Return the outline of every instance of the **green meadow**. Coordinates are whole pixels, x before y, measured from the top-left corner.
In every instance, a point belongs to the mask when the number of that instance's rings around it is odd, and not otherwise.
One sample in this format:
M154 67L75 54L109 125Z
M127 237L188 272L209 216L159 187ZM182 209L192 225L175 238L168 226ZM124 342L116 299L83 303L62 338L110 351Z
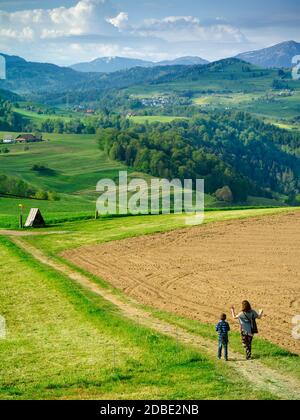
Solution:
M72 117L73 116L68 115L65 113L60 114L52 113L53 114L40 113L20 108L13 108L14 112L15 112L21 116L26 120L32 121L33 122L40 121L44 121L48 119L62 119L66 122L67 122L71 121Z
M239 92L235 93L202 95L196 96L193 100L194 104L205 110L228 109L245 111L259 116L276 119L282 119L287 120L298 116L300 112L300 90L293 91L292 96L281 96L279 92L268 90L265 92L259 92L245 93ZM287 128L285 125L283 128Z
M0 162L1 172L13 177L20 178L36 188L58 192L60 200L55 202L38 200L6 198L0 198L0 227L17 227L18 211L18 204L25 204L27 211L32 207L39 207L46 215L46 219L51 220L52 224L58 220L62 221L68 218L92 217L95 211L96 191L96 185L99 180L105 178L117 178L119 170L124 169L122 165L109 159L104 152L99 150L96 137L91 135L43 134L44 142L39 143L30 143L25 145L17 144L8 145L10 152L6 154L0 154ZM34 164L44 166L50 169L49 173L40 173L32 170ZM0 133L1 137L6 133ZM11 133L15 136L19 133Z
M20 177L25 181L36 187L50 190L54 190L60 193L79 194L84 195L95 190L96 184L99 179L108 177L115 176L118 170L124 167L118 163L110 160L98 147L96 136L92 135L50 134L43 134L44 141L40 143L14 144L8 146L11 153L0 155L1 169L5 174L12 176ZM31 170L34 164L39 164L47 167L53 171L50 175L40 175ZM0 133L0 137L4 134L5 133ZM19 133L12 133L16 135Z
M89 115L83 112L77 112L64 106L56 106L55 108L48 110L46 106L41 104L36 104L22 101L18 103L18 107L14 107L13 111L18 114L27 121L34 123L42 122L48 120L57 120L55 119L63 120L66 124L74 119L79 119L93 118L93 115ZM41 111L33 111L26 108L29 106L35 106L33 107Z

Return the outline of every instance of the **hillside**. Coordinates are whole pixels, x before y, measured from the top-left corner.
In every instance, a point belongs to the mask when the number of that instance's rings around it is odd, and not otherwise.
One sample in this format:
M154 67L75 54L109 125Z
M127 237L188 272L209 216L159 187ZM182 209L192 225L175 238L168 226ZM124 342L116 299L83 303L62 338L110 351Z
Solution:
M264 68L292 68L292 61L293 57L300 54L300 43L293 41L288 41L275 45L271 47L259 50L247 52L240 54L235 58L237 58L261 67Z
M272 75L271 71L267 70L263 71L255 66L245 62L236 58L229 58L210 63L204 66L198 66L198 65L186 67L182 67L174 74L161 76L158 81L159 83L175 81L193 81L200 80L205 77L214 77L224 81L229 80L250 79L255 78L259 78L263 76Z
M64 67L60 67L56 65L47 63L29 62L18 56L10 56L2 53L6 60L6 66L7 80L0 80L0 89L10 90L19 94L29 94L46 91L58 91L70 89L76 85L87 80L86 76L69 68Z
M272 192L283 194L299 193L300 187L300 159L294 155L294 151L300 146L300 136L263 123L259 120L241 112L237 113L212 114L208 117L200 116L191 120L176 120L171 123L145 125L142 129L138 126L121 131L110 129L105 129L100 132L100 144L104 149L109 151L109 156L113 159L118 160L135 169L161 178L198 179L205 179L206 192L212 194L218 189L226 186L230 187L235 202L245 202L249 195L272 197Z
M173 92L178 95L186 97L194 97L200 94L227 93L243 93L266 92L271 89L274 81L281 78L277 70L269 69L263 69L235 58L231 58L200 66L188 66L173 68L173 71L167 71L162 74L157 74L155 79L153 79L149 82L139 83L138 77L135 86L130 86L128 90L131 94L141 95L145 94L150 95L154 95ZM284 80L285 85L292 87L298 82L288 80Z
M15 178L27 184L35 191L54 191L59 194L60 201L36 201L23 198L22 202L28 208L37 206L45 213L47 220L51 222L84 218L92 218L95 210L95 202L98 197L96 190L96 185L99 180L104 178L117 179L120 170L128 170L129 178L137 176L147 180L151 177L147 174L135 171L123 164L108 157L104 151L99 150L96 136L90 135L53 134L44 133L45 142L28 144L26 149L22 144L9 145L9 154L0 153L0 174ZM7 198L0 198L0 227L16 227L18 219L18 205L21 199ZM212 197L206 195L206 207L213 207L225 204ZM33 170L34 165L45 167L48 171L37 171ZM1 139L5 133L0 133Z
M112 91L116 99L121 90L129 94L147 95L165 94L174 94L186 97L193 96L198 93L209 92L242 92L265 91L271 88L274 80L278 78L278 72L270 69L262 69L237 59L227 59L205 65L183 66L178 66L136 67L131 69L107 74L98 74L98 77L94 77L89 73L81 73L87 75L91 75L89 79L77 85L75 91L70 92L69 99L71 102L98 101L106 97ZM65 101L66 93L55 92L55 95L48 94L43 99L53 103L57 103Z
M17 101L21 100L21 97L18 95L8 90L6 90L0 89L0 100Z

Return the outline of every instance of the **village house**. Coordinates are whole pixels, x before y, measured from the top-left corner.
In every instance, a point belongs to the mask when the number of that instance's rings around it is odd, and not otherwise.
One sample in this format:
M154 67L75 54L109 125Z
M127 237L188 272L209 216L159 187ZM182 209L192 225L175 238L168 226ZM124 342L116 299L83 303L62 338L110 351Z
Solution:
M18 136L17 135L16 142L19 143L26 143L41 142L42 140L42 136L39 137L31 134L22 134Z

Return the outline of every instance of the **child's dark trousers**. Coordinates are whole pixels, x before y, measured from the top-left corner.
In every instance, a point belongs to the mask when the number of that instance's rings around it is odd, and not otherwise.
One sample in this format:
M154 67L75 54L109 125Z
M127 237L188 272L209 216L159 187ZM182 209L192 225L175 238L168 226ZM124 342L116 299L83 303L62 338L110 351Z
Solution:
M224 356L225 360L228 360L228 342L225 341L221 339L219 340L218 349L218 358L221 359L222 357L222 353L224 349Z

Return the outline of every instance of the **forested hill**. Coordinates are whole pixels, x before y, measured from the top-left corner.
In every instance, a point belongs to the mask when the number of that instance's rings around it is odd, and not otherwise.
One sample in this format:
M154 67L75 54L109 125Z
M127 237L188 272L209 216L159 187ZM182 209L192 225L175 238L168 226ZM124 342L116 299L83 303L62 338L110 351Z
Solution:
M168 74L161 76L158 81L162 83L178 81L191 81L200 80L204 77L208 77L225 80L233 80L259 78L266 76L271 76L276 73L272 70L260 68L236 58L229 58L210 63L204 66L191 66L179 69L176 73Z
M16 101L14 102L21 100L21 97L18 95L14 93L7 90L0 89L0 100L7 100L13 102L11 101Z
M293 153L296 149L300 150L300 136L263 123L247 114L229 112L203 117L199 117L189 121L185 120L174 121L170 124L137 125L121 131L114 129L103 129L100 134L100 145L106 149L112 159L116 159L125 163L140 171L156 176L169 178L204 178L206 182L206 192L211 193L224 186L229 185L236 201L244 201L248 194L269 196L272 191L288 194L298 192L300 187L300 158Z
M70 89L76 85L89 80L91 75L85 75L68 68L46 63L29 62L20 57L1 54L6 59L6 68L7 80L0 80L0 88L12 91L21 94L27 94L45 91L51 92L52 91L58 92L64 90Z

